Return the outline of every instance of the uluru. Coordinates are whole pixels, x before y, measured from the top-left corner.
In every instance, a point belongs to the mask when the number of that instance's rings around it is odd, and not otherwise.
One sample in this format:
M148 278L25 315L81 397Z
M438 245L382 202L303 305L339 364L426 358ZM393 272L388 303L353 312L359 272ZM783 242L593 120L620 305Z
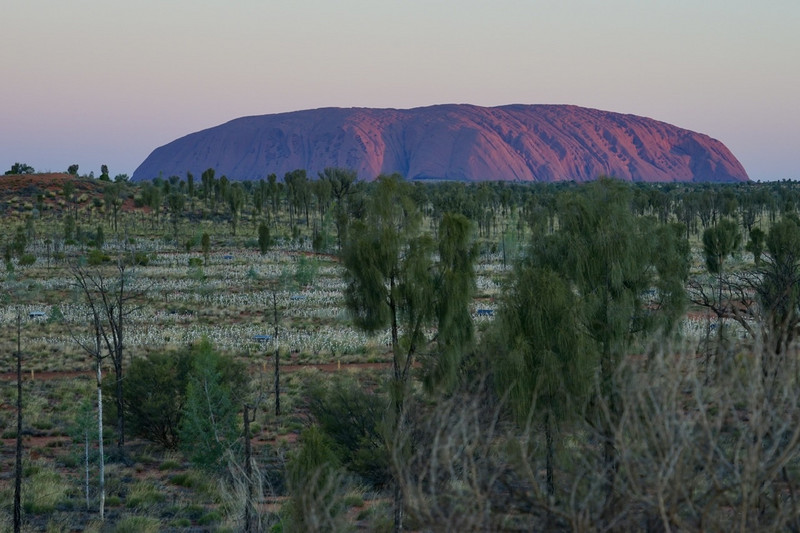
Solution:
M292 170L305 169L312 177L329 166L355 170L360 179L371 180L382 174L398 173L410 180L434 180L475 181L492 180L544 182L563 181L589 181L605 175L628 181L733 182L749 180L745 169L722 142L702 134L649 118L569 105L509 105L489 108L459 103L409 109L327 108L239 118L214 127L186 135L154 150L134 172L133 180L148 180L158 176L199 174L209 168L234 180L257 180L274 173L280 178Z

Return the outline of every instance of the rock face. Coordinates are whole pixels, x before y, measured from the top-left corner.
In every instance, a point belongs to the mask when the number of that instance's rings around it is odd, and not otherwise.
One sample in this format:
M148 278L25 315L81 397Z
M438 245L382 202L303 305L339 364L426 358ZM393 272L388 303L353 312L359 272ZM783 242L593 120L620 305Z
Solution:
M159 175L184 177L187 171L197 176L209 167L232 180L259 180L274 172L281 180L286 172L304 168L312 178L327 166L355 169L361 179L372 180L380 174L399 173L409 179L476 181L487 180L536 181L546 182L566 180L585 181L605 175L631 181L745 181L749 179L742 165L722 143L707 136L648 118L564 105L512 105L490 108L467 105L440 105L413 109L327 108L261 116L245 117L183 137L153 151L133 174L133 180L148 180Z

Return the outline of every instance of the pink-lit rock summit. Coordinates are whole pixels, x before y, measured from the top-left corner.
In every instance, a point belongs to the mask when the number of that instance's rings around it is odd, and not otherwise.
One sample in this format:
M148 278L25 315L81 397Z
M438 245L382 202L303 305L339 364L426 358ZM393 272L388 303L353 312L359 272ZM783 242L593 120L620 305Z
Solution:
M326 108L241 118L182 137L153 151L133 174L133 180L148 180L160 175L185 177L188 171L198 176L207 168L214 168L217 176L226 175L229 179L258 180L274 172L281 179L286 172L304 168L312 178L327 166L355 169L361 179L372 180L380 174L399 173L409 179L476 181L495 180L548 182L565 180L586 181L605 175L632 181L732 182L749 180L746 171L724 144L707 136L649 118L566 105L510 105L491 108L450 104L410 109Z

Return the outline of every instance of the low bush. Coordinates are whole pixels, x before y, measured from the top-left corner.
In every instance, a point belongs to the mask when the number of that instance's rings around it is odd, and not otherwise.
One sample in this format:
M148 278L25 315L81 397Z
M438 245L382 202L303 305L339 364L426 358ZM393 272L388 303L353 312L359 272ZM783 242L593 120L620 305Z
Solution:
M28 266L33 265L36 261L36 257L34 254L26 253L27 254L22 254L19 259L19 265L24 266Z
M133 360L127 372L123 387L124 407L131 432L137 435L170 449L178 448L178 429L185 402L185 392L192 366L192 355L190 351L184 350L176 353L152 353L143 358L137 358Z
M162 462L158 467L160 471L173 470L180 468L181 464L179 461L173 459L169 459Z
M95 266L110 262L111 260L110 256L104 253L98 249L93 249L89 251L87 258L87 263L90 265Z
M246 389L245 369L243 365L234 361L231 357L222 355L215 351L207 338L192 347L193 364L186 390L186 403L179 425L179 436L182 448L195 466L211 471L218 471L224 467L224 454L236 445L241 432L238 426L238 405L237 396L244 393Z
M369 392L357 381L349 378L337 378L325 384L316 381L308 387L307 393L309 409L323 431L331 440L338 456L345 467L357 474L367 483L376 488L383 488L390 481L389 460L381 430L382 423L388 401L385 396Z
M113 530L114 533L157 533L162 530L162 525L159 519L144 516L128 515L121 519Z
M212 511L205 514L198 519L198 525L203 526L211 525L218 523L222 521L222 517L220 513L216 511Z
M133 266L145 266L149 265L151 259L149 255L145 252L141 251L137 251L130 254L125 254L124 261L126 265Z
M291 531L338 531L344 527L344 507L342 502L346 486L339 459L333 450L333 442L316 426L311 426L303 431L300 438L300 447L291 455L287 464L287 477L290 496L282 511L286 516L286 521Z

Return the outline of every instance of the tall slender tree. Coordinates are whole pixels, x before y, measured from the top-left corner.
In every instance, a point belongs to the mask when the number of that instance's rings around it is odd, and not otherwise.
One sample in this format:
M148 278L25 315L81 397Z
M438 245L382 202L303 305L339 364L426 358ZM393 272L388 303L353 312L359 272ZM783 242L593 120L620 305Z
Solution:
M409 393L410 372L415 358L432 340L426 336L427 327L438 325L438 345L446 355L434 368L431 382L453 383L461 351L472 342L473 334L468 307L474 279L472 268L475 255L470 236L470 225L465 218L456 216L443 219L439 264L434 261L435 245L430 236L422 232L420 211L414 200L414 186L396 175L380 177L368 200L364 215L351 223L342 251L346 283L345 300L356 324L366 331L389 329L392 349L392 374L393 430L403 432L406 400ZM401 482L394 483L394 526L396 531L401 531L403 520L403 496Z
M235 237L236 231L240 220L245 199L245 194L243 189L237 181L229 188L227 196L227 201L230 212L231 220L232 232Z
M504 393L518 421L525 426L537 419L543 424L546 450L546 488L551 497L555 495L554 467L555 447L555 429L560 421L579 411L590 389L592 374L590 347L581 333L578 297L568 282L553 270L532 265L529 261L516 264L510 280L504 292L498 315L487 341L497 388Z
M725 303L723 295L723 289L725 274L725 263L728 258L739 249L741 242L741 233L737 223L728 219L721 219L715 225L704 230L702 240L707 271L717 277L716 303L712 307L717 316L717 330L719 339L723 338L723 317L732 313L730 299Z
M348 219L348 203L353 191L353 186L357 178L355 171L344 169L330 167L325 169L319 176L319 179L330 183L331 187L331 194L333 201L334 217L334 221L337 231L337 242L340 250L343 242L346 240L346 231Z
M598 401L604 405L605 416L597 421L603 437L607 504L613 512L615 481L618 461L613 427L622 410L617 393L617 369L635 339L645 333L674 324L684 308L683 283L688 272L688 247L680 243L678 235L672 229L657 231L651 220L634 216L631 210L631 189L617 180L602 178L574 192L564 196L559 207L560 230L551 238L540 241L542 245L531 253L540 264L562 274L578 297L580 328L595 346L597 375L599 380ZM647 296L656 286L659 301L649 301ZM675 254L674 259L666 260L665 255Z
M178 240L178 225L185 206L185 197L179 190L175 189L168 195L166 200L173 228L173 234L176 241Z
M462 360L472 347L475 339L475 332L469 308L474 294L475 282L474 264L478 254L477 246L472 237L472 225L465 215L445 213L439 225L438 234L438 250L439 260L434 269L434 279L436 299L435 306L437 329L437 348L426 373L426 381L429 387L452 390L459 380Z
M187 193L189 198L190 204L190 209L193 214L194 211L194 203L196 191L195 190L194 175L190 172L187 171Z
M215 187L215 171L213 168L209 168L201 174L201 184L202 196L206 209L210 209L209 205L213 198Z
M780 371L788 349L800 333L800 220L793 216L786 217L772 225L766 237L767 256L763 262L763 266L758 271L753 288L760 304L764 331L763 336L768 348L771 362L769 371L773 373Z
M398 175L379 177L364 219L354 222L342 253L347 286L345 294L346 303L359 327L367 331L377 331L389 326L392 349L392 381L394 429L400 432L403 425L403 411L413 357L424 341L424 328L433 317L433 279L431 275L432 240L420 233L420 215L411 198L410 185ZM394 531L401 531L403 519L403 496L401 483L394 482Z

